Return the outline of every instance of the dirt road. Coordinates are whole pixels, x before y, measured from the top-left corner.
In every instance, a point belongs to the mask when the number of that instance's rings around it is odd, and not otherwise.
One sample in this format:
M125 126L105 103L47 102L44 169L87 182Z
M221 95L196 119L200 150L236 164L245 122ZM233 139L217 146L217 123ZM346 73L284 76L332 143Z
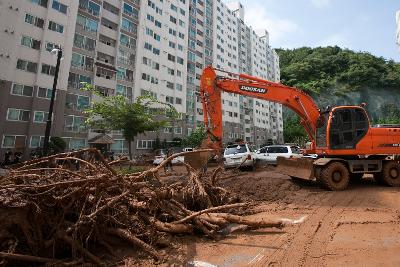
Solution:
M218 241L189 237L183 241L181 252L188 266L316 266L400 266L400 211L400 188L390 188L377 185L372 179L367 178L360 182L351 185L348 190L341 192L331 192L323 190L312 184L295 184L286 176L281 175L273 171L264 170L253 173L242 173L238 176L222 181L224 186L239 193L245 199L262 201L257 209L260 213L251 216L262 218L281 217L296 219L307 215L305 222L299 225L287 227L284 231L276 230L258 230L232 234Z

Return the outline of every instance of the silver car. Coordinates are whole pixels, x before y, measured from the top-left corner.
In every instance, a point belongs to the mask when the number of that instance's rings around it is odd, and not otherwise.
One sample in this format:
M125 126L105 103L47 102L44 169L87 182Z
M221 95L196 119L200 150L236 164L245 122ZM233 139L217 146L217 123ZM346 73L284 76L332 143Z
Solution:
M255 158L251 149L248 144L233 144L235 145L230 145L225 148L223 157L224 165L225 168L246 167L251 167L249 168L253 169L255 165Z

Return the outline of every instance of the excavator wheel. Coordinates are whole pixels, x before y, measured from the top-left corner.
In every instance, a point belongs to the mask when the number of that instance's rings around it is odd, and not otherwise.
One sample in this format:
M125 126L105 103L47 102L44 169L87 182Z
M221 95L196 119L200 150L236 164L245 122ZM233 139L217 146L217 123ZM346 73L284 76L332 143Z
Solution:
M383 183L389 186L396 187L400 186L400 163L397 161L389 161L385 163L383 167L382 176Z
M349 183L350 178L349 177L349 172L347 168L343 163L339 162L334 162L324 167L320 175L320 181L324 187L328 188L330 190L334 191L338 191L346 189Z
M324 183L321 178L321 174L323 170L323 168L321 167L315 167L314 170L314 174L316 181L321 187L326 188L327 188L325 184Z

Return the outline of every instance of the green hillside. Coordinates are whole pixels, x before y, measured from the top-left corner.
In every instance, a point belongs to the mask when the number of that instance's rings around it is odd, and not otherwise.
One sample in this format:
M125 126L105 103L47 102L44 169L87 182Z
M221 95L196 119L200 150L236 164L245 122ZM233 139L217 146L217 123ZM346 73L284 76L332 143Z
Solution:
M320 107L340 105L357 105L363 102L367 103L367 108L374 123L400 123L400 64L391 60L387 60L381 57L377 57L365 52L356 52L335 46L336 47L322 47L314 48L304 47L290 50L276 49L280 57L281 77L281 83L302 89L310 93ZM286 112L285 117L286 124L285 131L285 142L292 142L294 137L293 131L298 135L298 129L291 129L291 124L295 126L298 119L293 117L293 113Z

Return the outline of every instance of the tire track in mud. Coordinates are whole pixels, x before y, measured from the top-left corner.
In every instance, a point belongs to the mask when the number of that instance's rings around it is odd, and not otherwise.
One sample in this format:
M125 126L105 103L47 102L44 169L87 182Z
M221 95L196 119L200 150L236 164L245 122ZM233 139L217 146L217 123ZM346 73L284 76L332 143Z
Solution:
M303 224L293 233L287 236L279 246L280 248L270 255L266 256L264 261L260 262L255 266L324 266L324 260L325 256L320 251L326 251L326 247L332 236L336 226L336 221L340 218L341 214L351 203L357 195L352 192L346 192L336 192L328 193L325 198L317 198L314 204L316 208L312 212ZM314 256L313 253L318 254Z

